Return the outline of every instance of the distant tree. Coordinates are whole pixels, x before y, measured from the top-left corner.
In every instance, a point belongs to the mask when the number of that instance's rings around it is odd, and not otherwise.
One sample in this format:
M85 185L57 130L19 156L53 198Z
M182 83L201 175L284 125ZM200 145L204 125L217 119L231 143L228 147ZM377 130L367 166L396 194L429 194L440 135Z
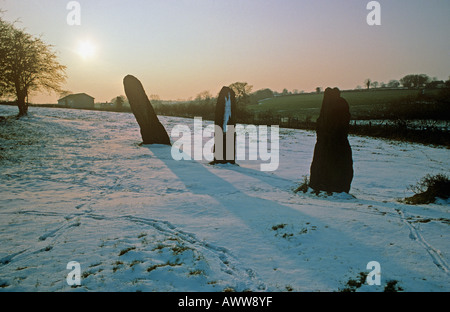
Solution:
M261 89L256 91L250 95L250 103L251 105L255 105L258 104L259 101L269 98L273 98L274 97L274 93L271 89L265 88L267 89Z
M377 88L379 84L378 81L374 81L370 84L375 88Z
M65 67L58 62L57 57L51 46L43 42L41 38L35 37L25 32L24 30L16 28L14 24L7 22L0 18L0 94L7 95L15 95L20 117L28 114L28 97L31 92L44 90L51 91L58 93L62 91L61 85L66 81Z
M445 85L445 82L441 80L436 80L438 79L434 80L426 84L426 88L431 89L437 88L441 85Z
M316 87L316 89L315 89L317 94L320 94L322 90L322 88L320 87Z
M4 21L0 17L0 71L0 96L6 96L12 94L13 89L11 84L7 83L5 75L7 74L2 71L5 66L4 62L5 63L8 51L5 43L11 35L10 35L13 30L12 25ZM0 13L4 13L1 10Z
M289 95L289 92L285 87L282 92L283 97L284 96Z
M208 105L213 104L214 100L212 95L209 90L207 92L206 90L201 92L195 97L194 101L198 104Z
M357 85L356 90L361 90L362 88L362 86L361 85Z
M429 81L430 83L430 77L424 74L419 74L421 75L417 75L416 80L416 88L421 88L425 86Z
M364 85L365 85L367 89L370 89L371 83L372 82L371 79L367 78L369 79L367 79L364 81Z
M211 95L210 91L204 90L206 91L203 91L198 94L197 95L195 99L198 100L208 100L212 98L212 93Z
M228 86L235 92L236 98L236 104L239 105L245 105L243 106L250 104L250 95L253 88L253 86L248 84L247 82L236 82Z
M161 100L159 95L155 94L150 94L149 96L149 100L150 100L152 104L159 104L159 103Z
M414 84L413 82L412 75L408 75L400 79L400 83L401 83L403 87L408 88L412 88Z
M115 105L118 110L122 110L123 109L123 105L125 101L125 96L121 95L123 96L117 96L115 99L114 103Z
M267 89L262 89L255 91L257 92L252 93L252 96L254 96L259 100L263 99L272 98L274 97L274 93L271 89L265 88Z
M390 80L387 85L387 87L392 88L398 88L400 86L400 82L397 80Z
M407 75L400 79L400 82L404 87L409 88L414 88L416 89L424 87L430 80L430 79L427 75L423 74L409 74L411 75Z

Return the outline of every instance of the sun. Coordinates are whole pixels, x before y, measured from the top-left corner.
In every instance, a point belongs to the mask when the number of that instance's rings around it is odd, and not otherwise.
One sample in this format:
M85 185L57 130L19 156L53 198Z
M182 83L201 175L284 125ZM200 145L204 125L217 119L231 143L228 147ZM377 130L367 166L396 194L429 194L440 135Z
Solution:
M84 41L80 41L78 45L77 51L80 56L85 60L91 59L95 56L96 52L96 48L94 44L90 41L86 40Z

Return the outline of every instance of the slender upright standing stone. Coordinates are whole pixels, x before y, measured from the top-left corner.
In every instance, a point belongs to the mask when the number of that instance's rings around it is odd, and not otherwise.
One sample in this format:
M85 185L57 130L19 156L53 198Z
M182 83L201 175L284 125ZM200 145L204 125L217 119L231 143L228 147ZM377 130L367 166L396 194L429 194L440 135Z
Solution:
M315 146L313 159L310 171L310 187L316 191L337 192L349 192L353 176L353 166L352 153L348 138L348 134L350 118L349 106L346 100L341 97L339 89L326 88L322 105L320 115L317 121L317 141Z
M235 157L236 153L235 151L236 135L235 131L236 121L235 117L236 111L236 102L235 93L230 87L223 87L220 92L217 101L215 115L215 127L216 129L215 134L214 157L212 164L219 163L235 163Z
M150 102L140 81L135 77L131 75L127 75L123 80L125 92L129 102L132 111L140 127L141 136L143 140L142 144L158 144L171 145L169 137L164 127L160 122Z

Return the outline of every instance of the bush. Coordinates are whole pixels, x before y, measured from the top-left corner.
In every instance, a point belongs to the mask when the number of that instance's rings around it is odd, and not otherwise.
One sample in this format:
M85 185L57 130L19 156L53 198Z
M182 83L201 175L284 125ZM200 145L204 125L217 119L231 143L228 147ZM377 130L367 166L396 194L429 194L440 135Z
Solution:
M297 193L301 191L301 192L306 193L308 191L310 182L307 176L304 176L303 179L303 183L293 192Z
M444 174L438 174L433 176L431 175L427 175L423 178L415 185L411 185L408 189L414 192L416 194L413 196L405 199L406 204L427 204L435 202L436 198L448 199L450 196L450 180L448 176Z

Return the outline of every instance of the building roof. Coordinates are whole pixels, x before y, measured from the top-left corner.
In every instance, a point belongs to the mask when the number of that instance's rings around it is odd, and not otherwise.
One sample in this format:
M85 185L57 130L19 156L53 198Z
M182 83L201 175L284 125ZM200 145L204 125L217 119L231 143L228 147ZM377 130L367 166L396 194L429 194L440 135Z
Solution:
M81 96L85 96L89 97L93 99L95 99L95 98L85 93L79 93L75 94L70 94L66 96L59 99L58 101L59 101L69 98Z

